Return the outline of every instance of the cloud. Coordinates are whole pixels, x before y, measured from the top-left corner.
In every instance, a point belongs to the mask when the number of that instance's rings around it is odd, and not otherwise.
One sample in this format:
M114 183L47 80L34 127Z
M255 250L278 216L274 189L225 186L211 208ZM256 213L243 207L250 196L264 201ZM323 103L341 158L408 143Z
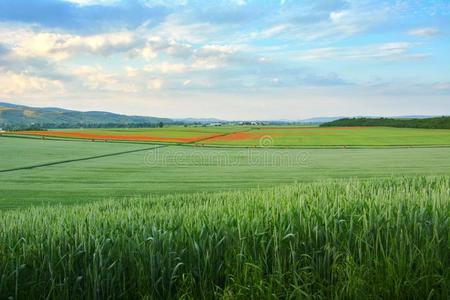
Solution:
M358 47L339 47L319 48L307 50L300 53L297 57L298 59L307 61L324 60L332 59L337 60L368 60L372 59L376 60L380 59L385 60L416 60L428 58L430 54L422 53L412 53L411 51L417 44L406 42L392 42L390 43L386 43L374 45Z
M77 83L71 87L75 90L79 88L78 84L79 85L90 90L95 91L119 92L126 93L135 93L139 91L138 83L135 81L134 76L127 76L128 75L133 75L133 70L128 69L126 74L116 74L106 71L103 67L96 65L98 66L84 66L78 67L72 70L72 74L76 77ZM131 80L127 80L126 77L130 77Z
M172 8L181 6L185 6L187 5L189 1L187 0L143 0L143 3L148 7L167 7Z
M74 3L80 5L107 5L116 4L121 0L64 0L67 2Z
M80 35L47 31L37 31L26 27L21 29L9 30L0 30L0 39L8 43L1 46L2 51L8 50L10 56L16 59L35 58L40 58L52 61L58 62L82 55L105 56L105 57L117 54L122 54L130 58L141 57L145 59L150 60L154 58L159 54L166 51L171 51L172 54L181 53L185 47L189 49L190 45L180 44L173 40L169 40L153 35L146 29L140 29L133 31L119 31L115 32L90 35Z
M5 73L0 72L0 95L3 97L8 97L18 95L22 95L32 93L37 93L48 94L50 90L53 93L62 93L64 90L64 86L62 82L58 80L51 80L35 76L31 76L26 74L17 73L10 71L4 72Z
M436 28L430 27L426 28L419 28L413 29L408 32L409 35L423 37L428 37L437 35L439 32L440 31Z
M160 78L153 78L149 80L148 84L148 88L151 90L158 91L162 88L164 84L164 80Z
M255 23L271 14L276 7L269 1L265 2L261 1L253 2L248 2L244 0L233 0L231 1L205 2L205 4L195 8L195 9L187 13L187 17L212 24L222 25L227 24L232 26L235 25L250 24Z
M156 72L163 73L183 73L187 71L190 67L184 64L176 63L172 63L164 62L164 63L152 65L145 66L144 69L147 72L152 73Z
M113 86L118 83L118 80L111 74L104 72L101 67L97 66L96 67L90 66L84 66L74 69L73 74L77 76L83 80L85 86L93 89L97 89L103 87Z
M268 19L267 26L262 28L260 27L250 36L255 39L264 39L272 37L279 40L284 39L290 42L299 40L308 42L319 41L333 41L340 40L375 30L383 24L387 23L398 17L399 12L394 4L388 2L358 1L321 0L317 1L286 1L276 9L272 9Z
M434 86L435 89L445 91L450 91L450 82L442 82L440 83L436 83Z
M133 33L129 32L119 32L86 36L56 33L50 32L40 32L36 33L30 30L17 32L16 36L8 40L11 44L10 49L14 55L22 57L44 57L48 59L57 61L66 59L74 55L81 54L95 54L107 56L115 53L126 52L130 51L138 47L143 47L145 40Z
M203 43L214 36L219 37L223 36L218 34L218 28L207 22L203 20L199 20L192 16L187 16L183 14L178 13L169 15L165 20L158 25L155 29L159 33L157 34L164 37L167 39L175 40L179 42L198 43Z

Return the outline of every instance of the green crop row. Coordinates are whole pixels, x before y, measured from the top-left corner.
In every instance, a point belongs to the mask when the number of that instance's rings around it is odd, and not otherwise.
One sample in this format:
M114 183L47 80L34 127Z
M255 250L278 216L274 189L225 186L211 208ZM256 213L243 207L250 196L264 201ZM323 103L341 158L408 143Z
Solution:
M181 194L161 197L112 200L76 206L52 206L0 212L0 298L85 299L159 299L182 298L209 299L215 298L234 299L331 299L447 299L450 295L450 177L414 177L402 178L307 183L266 189L219 193Z

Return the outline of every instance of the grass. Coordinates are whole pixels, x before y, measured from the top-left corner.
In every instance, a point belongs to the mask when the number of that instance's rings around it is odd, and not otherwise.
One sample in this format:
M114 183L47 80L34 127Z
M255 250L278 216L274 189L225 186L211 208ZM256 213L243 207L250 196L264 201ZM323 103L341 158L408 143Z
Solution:
M1 190L0 197L0 210L18 208L44 204L79 204L111 198L181 193L212 192L237 189L242 190L257 187L270 187L285 183L306 182L327 179L366 178L411 175L450 175L450 148L357 149L218 149L203 147L171 146L156 150L132 153L54 165L28 170L0 173ZM66 159L75 159L145 148L152 145L143 145L65 141L58 141L11 138L0 138L0 169L4 169L60 161Z
M173 298L212 299L444 299L450 298L450 177L417 177L308 183L272 188L209 194L205 193L106 201L72 207L56 206L0 212L0 297L18 299L30 297L50 299L114 299L118 298L141 299L169 299Z

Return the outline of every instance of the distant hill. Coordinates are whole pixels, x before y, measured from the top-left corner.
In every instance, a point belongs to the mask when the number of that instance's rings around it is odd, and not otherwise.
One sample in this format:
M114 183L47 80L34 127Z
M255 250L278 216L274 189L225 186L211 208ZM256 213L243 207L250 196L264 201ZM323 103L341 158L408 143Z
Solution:
M409 118L405 117L399 118L345 118L321 124L320 127L340 127L363 126L384 126L389 127L412 128L441 129L450 129L450 116L441 116L443 117L421 118Z
M83 112L58 108L39 108L0 102L0 127L35 126L40 126L48 128L59 127L78 127L82 126L89 127L118 125L131 126L140 124L145 125L164 123L164 124L173 123L174 121L170 119L164 118L137 116L132 116L96 111Z
M344 117L317 117L315 118L303 119L298 122L305 123L317 123L315 124L329 122L337 120L342 118Z
M211 123L223 123L228 121L214 118L178 118L176 119L172 119L173 121L178 122L189 124L194 124L198 123L202 124Z

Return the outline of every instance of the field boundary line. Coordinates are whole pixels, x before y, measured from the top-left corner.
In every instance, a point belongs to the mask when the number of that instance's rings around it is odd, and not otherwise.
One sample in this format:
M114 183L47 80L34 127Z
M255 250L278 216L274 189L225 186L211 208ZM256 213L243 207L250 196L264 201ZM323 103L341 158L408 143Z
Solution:
M213 136L199 139L191 142L185 143L183 144L193 144L198 143L212 139L220 137L224 137L230 135L238 133L248 132L256 129L254 128L250 128L250 129L238 131L235 131L222 134L218 134Z
M99 155L81 158L77 158L73 159L59 161L39 164L22 167L13 168L0 170L0 173L12 172L15 171L26 170L49 166L69 163L81 161L91 160L101 158L115 156L132 153L140 152L144 151L157 149L167 147L172 145L160 145L160 146L148 148L125 151L113 153Z

